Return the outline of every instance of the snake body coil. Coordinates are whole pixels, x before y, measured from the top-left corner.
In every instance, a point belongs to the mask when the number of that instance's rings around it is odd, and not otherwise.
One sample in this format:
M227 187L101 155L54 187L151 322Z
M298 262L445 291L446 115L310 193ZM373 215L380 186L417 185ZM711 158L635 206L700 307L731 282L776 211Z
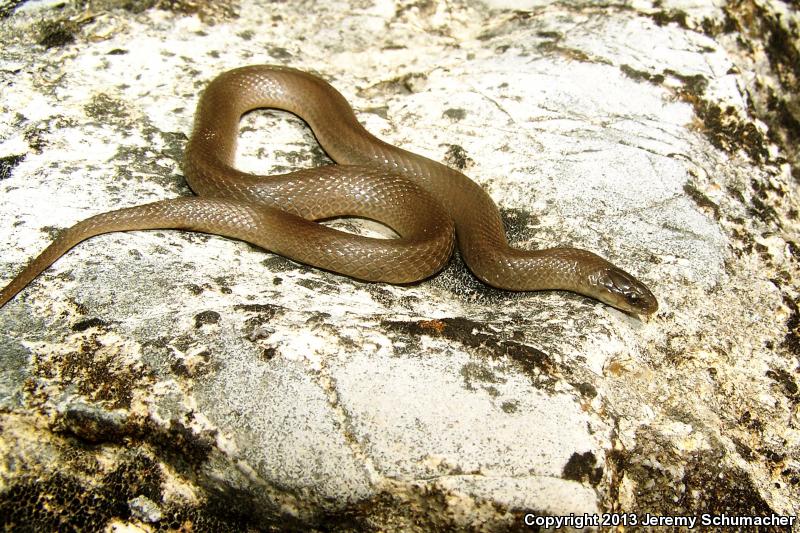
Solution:
M489 285L510 290L562 289L584 294L631 313L650 314L657 310L657 301L650 291L632 276L591 252L568 247L526 251L509 247L497 207L481 187L462 174L439 163L388 144L371 135L360 125L345 98L322 79L299 70L272 66L248 66L225 72L210 83L199 102L194 132L186 148L184 171L189 185L198 196L166 200L96 215L65 231L0 292L0 307L69 249L88 237L108 232L147 229L180 229L204 232L243 240L290 258L359 279L397 283L414 282L439 272L452 254L454 230L463 259L474 274ZM244 113L257 108L279 108L293 113L306 120L322 147L339 164L273 176L255 176L233 168L239 120ZM378 220L398 232L398 239L375 239L340 232L313 221L337 216L358 216Z

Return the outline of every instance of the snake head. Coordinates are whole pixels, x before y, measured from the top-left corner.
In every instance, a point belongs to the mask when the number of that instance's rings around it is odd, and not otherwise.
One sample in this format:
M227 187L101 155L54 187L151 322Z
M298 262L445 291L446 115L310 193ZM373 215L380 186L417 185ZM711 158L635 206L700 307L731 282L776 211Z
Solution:
M658 308L658 303L655 297L647 287L631 275L615 266L611 265L602 269L596 279L597 286L601 293L597 295L598 299L623 311L636 314L647 315L654 313Z

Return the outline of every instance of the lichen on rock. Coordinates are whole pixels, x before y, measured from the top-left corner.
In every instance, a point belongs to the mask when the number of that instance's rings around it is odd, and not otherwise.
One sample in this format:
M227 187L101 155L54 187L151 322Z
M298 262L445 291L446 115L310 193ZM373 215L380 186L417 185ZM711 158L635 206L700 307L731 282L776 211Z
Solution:
M517 530L527 516L614 512L671 515L798 515L800 445L796 428L800 309L798 288L797 13L778 2L690 5L669 1L622 6L539 2L373 2L13 2L0 10L3 101L0 110L0 268L3 283L63 228L100 211L189 194L179 166L200 90L220 71L251 63L279 63L317 72L345 95L368 130L393 144L459 168L484 187L501 207L511 241L523 249L567 245L591 249L632 271L652 287L662 304L656 316L644 321L567 293L509 293L484 286L456 256L440 275L408 287L363 283L298 264L248 245L202 234L166 230L101 236L77 246L0 311L0 522L7 528L99 530L123 525L149 530ZM284 113L257 111L243 117L237 166L265 175L330 162L301 121ZM381 236L381 226L348 219L341 228Z

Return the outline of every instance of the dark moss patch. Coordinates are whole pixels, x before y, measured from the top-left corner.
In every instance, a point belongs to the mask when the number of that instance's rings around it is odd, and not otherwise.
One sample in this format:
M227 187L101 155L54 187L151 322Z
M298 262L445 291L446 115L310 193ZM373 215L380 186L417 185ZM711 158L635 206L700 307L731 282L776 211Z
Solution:
M785 18L780 11L770 6L750 1L727 3L721 8L726 18L723 31L738 32L737 42L741 50L751 56L762 54L767 58L772 76L779 83L777 87L758 78L750 90L755 115L769 126L769 135L772 141L779 145L792 163L795 176L800 176L800 108L797 101L797 95L800 91L800 29L794 21Z
M787 458L786 453L779 452L769 449L761 449L760 451L767 461L769 463L773 466L783 463Z
M795 487L800 486L800 469L793 467L782 469L781 476L786 479L787 484Z
M118 359L118 349L114 346L105 346L98 331L89 333L85 332L85 336L76 341L79 345L75 350L64 353L49 353L34 358L31 375L37 379L32 385L34 389L40 387L56 386L65 390L71 389L93 402L99 402L112 409L129 408L132 400L134 390L151 380L150 373L142 366L133 366L125 364Z
M681 98L691 104L701 125L701 130L715 147L728 153L734 153L739 150L744 151L754 161L758 163L769 161L769 153L767 149L767 141L753 122L739 116L738 111L732 106L722 107L715 103L702 98L709 82L700 75L686 76L671 70L666 70L664 74L680 80L684 86L678 93Z
M762 497L746 472L737 468L724 469L718 456L714 462L712 451L695 457L688 462L682 481L686 489L678 504L689 512L749 516L766 516L775 512ZM669 512L666 508L662 512Z
M153 448L161 460L171 465L176 471L187 474L193 473L207 461L215 446L215 432L207 431L196 433L179 421L173 420L165 427L148 418L141 419L122 412L105 411L98 407L78 404L69 408L62 414L55 418L53 430L76 439L80 442L92 445L101 444L111 444L131 446L147 443Z
M72 331L77 332L82 332L92 328L105 329L111 324L101 319L96 317L94 318L88 319L77 322L71 326Z
M463 120L466 116L467 112L464 108L449 108L443 112L443 117L448 118L452 120L457 121Z
M792 354L796 356L800 355L800 309L797 301L784 294L783 299L784 304L789 308L790 313L786 323L786 329L787 331L781 344L782 347L786 349Z
M220 276L212 278L215 283L217 283L219 292L223 294L231 294L232 290L229 285L231 282L231 277L227 276ZM184 235L192 235L188 233Z
M722 34L730 34L736 32L741 32L741 28L736 19L732 17L730 11L723 6L723 20L719 21L715 19L705 18L702 19L700 24L703 31L707 36L714 38Z
M155 461L141 454L129 454L110 472L100 475L96 483L90 484L65 471L75 468L84 475L97 476L99 468L86 449L76 446L73 453L66 457L59 471L21 477L15 480L0 496L0 524L8 531L102 531L111 518L130 519L129 500L138 496L145 497L155 502L162 501L161 485L163 481L159 466Z
M501 404L501 408L505 413L510 414L518 411L519 407L519 402L515 401L506 401Z
M721 217L720 209L719 205L710 199L689 182L687 182L683 188L684 192L694 201L697 206L705 210L711 211L715 219L719 220Z
M284 48L276 46L271 46L268 51L271 57L277 60L287 62L291 61L294 57L294 55Z
M37 26L39 36L36 43L49 49L63 47L76 41L75 35L78 30L78 26L74 23L62 20L54 20L50 21L43 21Z
M650 16L657 26L665 26L671 23L676 23L680 28L689 29L687 22L687 14L680 10L672 10L666 11L662 10L654 13Z
M209 287L202 286L195 284L189 284L187 285L186 286L187 290L192 294L196 296L201 294Z
M158 143L161 147L160 154L173 161L182 161L184 156L184 149L189 137L183 132L176 132L156 130L147 128L145 132L149 141L158 139ZM192 194L185 182L182 178L178 183L180 187L177 192L182 196L187 196ZM176 108L171 111L176 114L180 114L184 108ZM172 171L165 168L163 174L168 177ZM146 153L145 157L153 158Z
M796 88L800 77L800 46L797 41L798 27L790 22L786 23L793 29L794 34L782 24L782 15L778 13L769 13L763 8L755 7L760 17L761 30L766 38L766 52L773 70L777 75L782 85L788 89Z
M752 461L756 459L757 456L753 450L739 439L735 437L732 437L732 441L737 451L742 458L748 461Z
M215 445L215 436L214 432L195 433L188 427L174 420L170 421L169 427L165 429L148 420L143 426L130 426L131 436L135 438L140 439L156 446L166 460L180 471L191 472L196 467L206 462Z
M708 85L708 80L703 76L699 74L691 75L685 75L670 69L666 69L663 74L677 79L683 83L683 96L686 98L698 98L703 95Z
M462 365L460 373L464 379L465 388L468 390L477 390L476 383L491 384L497 384L506 382L507 380L493 372L488 366L472 362Z
M204 325L218 324L221 318L219 313L212 311L204 311L195 315L195 328L199 328Z
M51 226L44 226L39 230L50 238L50 240L54 240L63 232L64 228L62 228ZM81 311L84 312L86 311Z
M175 422L168 428L132 417L125 423L125 417L108 413L108 438L104 440L102 430L90 441L83 438L88 432L72 433L63 423L63 418L55 420L54 433L48 436L43 432L30 438L23 464L15 463L16 476L8 480L0 494L0 529L7 531L37 532L42 531L105 531L113 520L138 524L145 523L157 531L309 531L298 519L286 513L263 494L263 487L233 487L224 479L208 475L203 468L214 444L214 433L207 432L197 435ZM169 501L163 490L165 465L171 474L169 479L191 486L200 503L186 504L183 500ZM142 513L142 500L150 507Z
M740 417L738 423L750 431L761 432L763 431L765 426L763 421L758 418L753 416L750 411L745 411Z
M585 382L580 382L576 383L571 383L580 393L583 398L593 399L598 395L597 390L591 383Z
M563 35L559 32L553 31L547 31L543 30L541 31L537 31L536 34L539 37L547 39L555 40L559 40L563 39ZM530 15L530 13L527 14Z
M69 406L56 419L52 430L74 436L84 443L95 444L107 442L118 442L125 434L123 428L125 417L121 412L104 410L103 408L85 404L74 403Z
M603 471L601 467L596 466L597 462L595 455L592 452L588 451L581 454L573 453L563 469L562 473L562 477L566 479L597 486L602 479Z
M501 208L501 215L508 238L512 241L526 240L534 236L535 226L539 224L539 218L526 209L514 208Z
M769 369L765 375L780 385L783 394L793 403L800 401L800 390L794 377L788 372L782 369Z
M259 357L262 361L271 361L277 354L277 348L273 347L265 347L262 351Z
M261 262L270 272L279 272L303 270L310 270L311 267L293 261L277 254L268 254Z
M34 153L41 153L47 145L46 136L46 131L37 127L32 127L25 130L24 137L30 148Z
M102 485L110 492L119 496L119 503L125 504L116 509L118 513L123 513L128 511L127 501L138 496L143 496L155 502L161 501L162 497L161 485L163 481L161 472L158 463L152 459L143 455L136 455L129 461L124 462L102 479Z
M272 304L236 304L233 309L254 313L258 313L264 320L269 320L276 316L280 312L285 311L284 307Z
M170 370L176 375L189 378L197 378L211 373L219 367L212 359L210 350L203 350L197 353L191 355L193 360L191 364L186 358L178 357L170 364Z
M25 158L25 153L20 155L16 155L8 156L0 158L0 181L4 180L10 177L13 169L22 162Z
M676 515L726 514L730 516L768 516L774 512L764 499L746 471L734 466L730 466L722 450L715 449L698 452L681 454L676 451L672 443L661 441L658 436L641 431L637 437L637 447L629 452L613 452L608 454L608 468L612 470L613 489L610 493L612 497L618 492L618 482L626 477L636 485L635 501L631 503L631 508L645 510L651 514ZM675 494L674 498L663 498L665 493Z
M789 144L795 146L800 145L800 108L800 104L788 101L784 98L778 96L773 89L769 88L767 96L767 109L771 115L773 124L779 125L779 128L771 128L769 132L780 131L784 133ZM777 141L781 141L773 134L772 137Z
M732 106L728 106L724 109L714 103L700 99L690 98L696 114L703 125L703 131L708 139L715 147L728 153L733 153L740 149L749 155L754 162L765 162L768 158L768 153L766 140L753 123L742 120Z
M312 291L318 292L322 294L339 294L341 287L341 281L349 278L340 277L338 278L328 278L320 276L320 277L312 279L301 279L296 281L297 285ZM306 265L300 265L299 268L304 268L311 271L314 268Z
M414 321L385 321L381 323L388 331L401 333L412 337L419 336L441 337L458 343L479 353L498 359L508 359L524 372L536 385L552 384L552 377L556 372L556 365L547 354L535 348L514 340L498 338L495 334L485 332L485 324L464 318L443 318L445 319Z
M608 61L597 57L592 57L586 53L579 49L567 47L560 45L558 41L548 41L550 40L539 43L536 47L542 54L559 56L574 61L581 62L608 63Z
M126 105L121 101L106 94L101 93L96 95L84 106L84 110L88 116L106 122L111 121L117 123L128 121L129 115L126 109Z
M59 472L36 476L26 476L14 481L0 496L0 525L7 531L33 532L44 531L105 531L112 520L126 521L137 520L132 515L130 501L138 497L146 498L160 506L160 519L148 524L157 531L233 532L263 530L257 518L258 512L248 494L219 491L209 494L205 501L197 506L163 504L162 477L158 464L147 457L138 456L119 465L114 471L102 477L98 484L82 481L74 476Z
M470 158L465 150L461 146L455 145L449 145L446 153L444 159L445 164L458 170L463 171L474 164L474 160Z
M775 187L770 186L768 182L761 181L755 179L750 182L754 193L751 199L750 204L749 212L761 220L766 223L771 223L778 226L782 226L782 217L772 205L774 201L773 197L781 197L785 195L784 191Z
M285 308L276 305L268 304L239 304L234 306L234 309L254 314L245 320L245 329L250 332L247 337L252 341L271 335L274 331L266 326L276 317L285 312ZM276 354L273 348L271 354L266 358L270 359Z
M662 74L651 74L647 72L635 69L628 65L623 65L619 68L625 75L634 80L641 80L649 82L655 85L661 85L665 80L665 76Z
M43 478L27 477L12 483L8 489L0 494L0 522L7 531L21 531L25 532L44 531L102 531L109 520L114 516L112 510L114 505L108 501L106 496L88 491L76 479L57 473L51 476Z

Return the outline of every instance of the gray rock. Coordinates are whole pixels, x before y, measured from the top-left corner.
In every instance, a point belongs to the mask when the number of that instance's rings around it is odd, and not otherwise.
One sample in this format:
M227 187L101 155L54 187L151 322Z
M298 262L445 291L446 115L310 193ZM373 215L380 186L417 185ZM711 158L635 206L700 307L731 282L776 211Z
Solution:
M643 321L579 296L565 293L507 293L482 286L456 258L442 274L412 287L369 284L312 269L240 242L169 230L100 236L76 247L0 311L0 513L7 527L100 529L121 524L209 530L278 529L400 530L521 528L535 516L596 515L613 512L663 515L794 516L800 512L800 445L797 428L798 378L797 109L797 14L770 0L745 7L640 2L618 7L540 2L375 2L90 2L84 9L63 1L1 5L0 206L0 276L5 283L61 229L100 211L188 194L179 166L198 95L216 73L248 63L279 63L319 72L346 96L367 128L386 141L459 168L486 188L502 209L512 241L522 247L577 246L598 252L649 283L662 304L656 316ZM265 175L329 161L299 119L261 110L243 118L238 165ZM345 228L381 235L381 226L346 220Z

